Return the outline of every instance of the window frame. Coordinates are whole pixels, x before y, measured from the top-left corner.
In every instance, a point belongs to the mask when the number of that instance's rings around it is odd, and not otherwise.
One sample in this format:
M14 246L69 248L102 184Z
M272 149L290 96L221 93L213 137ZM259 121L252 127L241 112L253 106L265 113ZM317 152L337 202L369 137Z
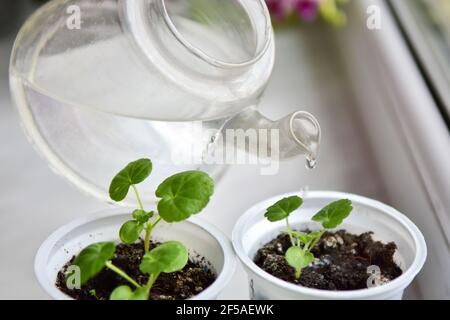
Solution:
M428 19L423 11L426 6L423 0L388 0L389 5L401 30L410 50L414 57L440 111L450 131L450 25L449 30L445 30L446 34L439 34L437 29L431 26L432 21ZM439 36L448 38L439 40ZM447 49L448 56L444 55Z

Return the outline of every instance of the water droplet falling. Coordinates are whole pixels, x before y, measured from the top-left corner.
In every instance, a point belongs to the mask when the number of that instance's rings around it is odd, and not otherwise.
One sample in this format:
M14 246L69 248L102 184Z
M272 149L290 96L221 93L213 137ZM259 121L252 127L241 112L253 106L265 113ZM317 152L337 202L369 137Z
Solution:
M309 186L307 185L305 185L305 186L301 188L299 193L302 198L306 198L308 194L309 190Z
M309 156L306 159L306 168L311 170L316 168L317 166L317 162L316 158Z

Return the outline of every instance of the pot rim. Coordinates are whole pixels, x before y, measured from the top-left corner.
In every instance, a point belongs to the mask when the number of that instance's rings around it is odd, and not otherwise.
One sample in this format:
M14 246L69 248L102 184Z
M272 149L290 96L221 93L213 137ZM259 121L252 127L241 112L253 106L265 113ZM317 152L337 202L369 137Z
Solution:
M42 271L47 269L47 258L49 253L52 249L64 235L85 224L107 217L119 215L124 215L127 208L118 208L114 209L107 209L79 218L68 223L59 228L50 235L42 244L37 251L34 262L34 273L42 289L51 297L55 299L68 300L74 300L62 292L53 284L49 284L47 280L47 275ZM182 222L194 224L204 230L217 240L221 248L224 258L224 263L221 271L214 282L210 286L200 293L188 300L197 300L208 299L219 294L232 278L235 271L237 261L230 241L226 235L215 226L197 217L192 217L187 220Z
M245 233L244 227L248 220L259 214L268 206L281 198L295 195L299 195L299 192L292 192L283 194L267 199L256 204L251 207L238 219L232 233L232 241L234 249L241 262L250 270L263 279L270 282L275 285L294 292L319 298L332 299L354 299L371 297L389 292L396 292L404 289L410 284L421 269L426 261L427 251L426 243L422 234L415 224L407 217L395 209L378 201L354 194L331 191L308 191L304 199L325 198L339 199L346 198L356 203L358 203L381 210L387 215L394 219L405 227L414 242L415 248L415 257L410 267L399 277L381 286L377 287L346 291L329 291L304 287L293 284L280 279L268 273L257 266L249 256L245 253L241 240Z

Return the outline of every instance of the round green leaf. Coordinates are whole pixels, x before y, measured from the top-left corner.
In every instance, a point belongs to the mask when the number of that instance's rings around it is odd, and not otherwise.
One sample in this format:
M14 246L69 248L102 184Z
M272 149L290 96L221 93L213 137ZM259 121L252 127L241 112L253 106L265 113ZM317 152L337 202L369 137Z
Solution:
M162 219L169 223L182 221L188 218L192 215L198 213L206 207L214 191L214 182L208 174L200 171L190 171L177 174L166 179L156 190L156 196L161 199L158 203L158 212Z
M314 255L310 252L303 252L299 247L293 246L287 250L285 254L285 258L288 264L295 269L302 269L309 266L314 260Z
M188 251L184 245L179 242L175 241L170 241L160 245L146 254L144 256L141 263L140 268L141 272L154 275L157 275L161 273L170 273L178 271L183 269L187 263L189 258Z
M144 227L144 225L135 220L130 220L123 224L119 232L120 238L125 244L132 244L138 240L142 231L143 231Z
M121 201L126 197L131 186L142 182L149 176L152 170L152 164L151 160L147 159L141 159L130 163L115 176L112 181L110 185L109 192L111 199L115 201Z
M134 219L141 223L145 223L148 222L149 219L153 217L154 213L153 211L147 212L144 210L138 209L133 211L132 215Z
M115 244L112 242L102 242L100 243L96 243L89 246L82 250L78 256L74 259L73 265L80 267L80 277L81 275L80 283L83 285L89 280L97 275L105 266L106 262L112 259L114 255L115 249Z
M113 291L110 296L110 300L148 300L149 296L146 288L138 288L134 291L129 287L125 285L124 286L120 286L113 290Z
M271 222L275 222L287 218L290 214L301 206L303 202L302 198L295 196L289 196L291 197L284 198L280 200L273 205L268 208L264 216Z
M344 199L343 200L339 200L331 203L318 212L317 214L313 216L312 220L321 223L323 227L327 229L331 229L335 228L342 223L345 218L347 218L353 209L351 200Z

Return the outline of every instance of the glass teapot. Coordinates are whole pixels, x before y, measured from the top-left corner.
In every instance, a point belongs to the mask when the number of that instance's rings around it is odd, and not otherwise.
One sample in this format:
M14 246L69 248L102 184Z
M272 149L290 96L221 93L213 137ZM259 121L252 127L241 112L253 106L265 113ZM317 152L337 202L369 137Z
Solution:
M176 172L195 169L205 170L218 179L228 166L205 159L226 149L243 148L258 155L262 145L271 145L265 156L276 153L282 160L304 153L312 164L316 156L320 138L320 128L315 118L307 112L298 111L275 122L259 113L256 107L271 74L274 61L274 40L269 13L263 0L53 0L42 7L24 24L16 40L12 55L10 72L11 90L25 128L32 141L56 171L87 192L105 200L109 199L107 190L113 174L127 163L140 157L150 157L155 165L146 190L154 189L164 178ZM235 137L224 134L233 131L246 132L245 139L251 137L250 130L275 130L276 136L255 134L257 148L243 147ZM147 202L153 201L152 192L147 192ZM278 143L273 147L275 136Z

